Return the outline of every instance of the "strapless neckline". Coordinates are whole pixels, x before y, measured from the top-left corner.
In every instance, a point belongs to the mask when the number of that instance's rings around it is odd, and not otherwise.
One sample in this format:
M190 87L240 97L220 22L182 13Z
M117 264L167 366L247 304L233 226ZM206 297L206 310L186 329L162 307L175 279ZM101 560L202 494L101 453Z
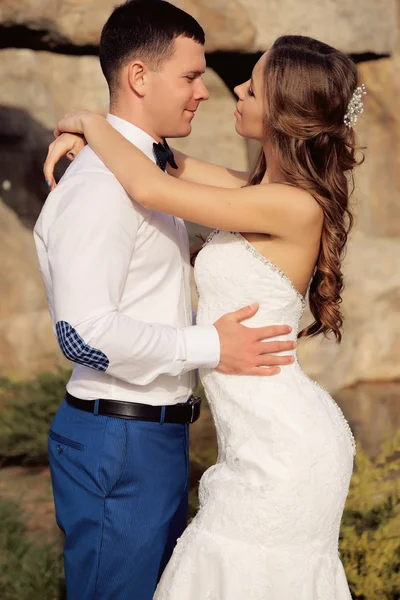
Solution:
M303 313L307 305L307 302L305 298L297 289L290 277L285 274L278 266L258 251L253 244L252 245L242 233L233 231L227 231L225 232L234 237L248 249L253 255L255 257L276 273L281 279L285 281L300 301L302 306L302 311ZM216 234L220 233L223 230L215 229L210 234L206 240L203 247L207 245L212 240Z

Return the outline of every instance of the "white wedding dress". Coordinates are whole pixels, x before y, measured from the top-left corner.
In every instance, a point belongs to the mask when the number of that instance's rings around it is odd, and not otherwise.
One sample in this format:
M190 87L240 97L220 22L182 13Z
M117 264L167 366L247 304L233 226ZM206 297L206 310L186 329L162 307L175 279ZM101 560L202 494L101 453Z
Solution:
M217 464L205 471L200 483L200 511L179 540L154 596L155 600L352 600L338 551L339 529L353 467L355 444L350 428L341 411L328 392L305 375L296 359L293 365L283 367L279 375L271 377L231 376L212 370L202 370L201 376L216 425L219 453ZM197 258L195 273L199 295L198 324L212 324L224 314L256 301L260 302L260 310L246 323L250 328L272 324L290 324L293 329L292 338L296 339L300 319L304 309L304 300L284 274L264 257L240 234L221 231L213 233Z

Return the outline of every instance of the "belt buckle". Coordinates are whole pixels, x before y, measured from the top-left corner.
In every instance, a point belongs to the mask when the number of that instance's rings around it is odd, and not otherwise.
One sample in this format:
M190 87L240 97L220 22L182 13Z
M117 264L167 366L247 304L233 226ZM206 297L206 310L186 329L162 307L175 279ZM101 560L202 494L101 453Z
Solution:
M193 401L191 408L191 415L189 423L192 424L194 421L194 407L195 405Z
M191 416L189 421L189 425L190 424L194 423L195 412L195 408L198 403L201 402L201 398L197 396L192 396L191 411Z

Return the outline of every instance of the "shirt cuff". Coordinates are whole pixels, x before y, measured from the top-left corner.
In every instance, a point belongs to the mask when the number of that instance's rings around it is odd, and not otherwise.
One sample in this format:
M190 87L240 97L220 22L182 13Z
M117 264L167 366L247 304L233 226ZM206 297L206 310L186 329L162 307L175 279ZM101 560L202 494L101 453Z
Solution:
M213 369L220 363L220 342L218 333L216 329L212 324L207 326L196 326L188 327L183 330L185 338L186 348L186 362L184 371L200 368L208 368Z

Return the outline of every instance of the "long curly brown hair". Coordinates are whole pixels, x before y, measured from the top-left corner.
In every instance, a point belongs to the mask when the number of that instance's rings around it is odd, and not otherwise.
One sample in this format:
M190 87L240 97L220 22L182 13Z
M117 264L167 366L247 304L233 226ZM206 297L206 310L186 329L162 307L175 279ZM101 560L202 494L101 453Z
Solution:
M300 332L299 337L334 334L337 342L341 342L343 319L340 309L343 277L341 265L349 232L353 224L353 217L349 209L349 198L354 189L352 169L363 161L363 154L358 161L355 156L357 149L353 128L345 126L344 119L348 105L358 84L357 68L348 56L324 43L305 36L282 36L276 40L268 53L264 72L266 108L265 131L266 138L271 142L278 158L279 171L285 182L308 191L321 206L324 216L319 255L309 290L309 302L314 322ZM250 175L248 185L256 185L261 182L268 166L262 150Z

